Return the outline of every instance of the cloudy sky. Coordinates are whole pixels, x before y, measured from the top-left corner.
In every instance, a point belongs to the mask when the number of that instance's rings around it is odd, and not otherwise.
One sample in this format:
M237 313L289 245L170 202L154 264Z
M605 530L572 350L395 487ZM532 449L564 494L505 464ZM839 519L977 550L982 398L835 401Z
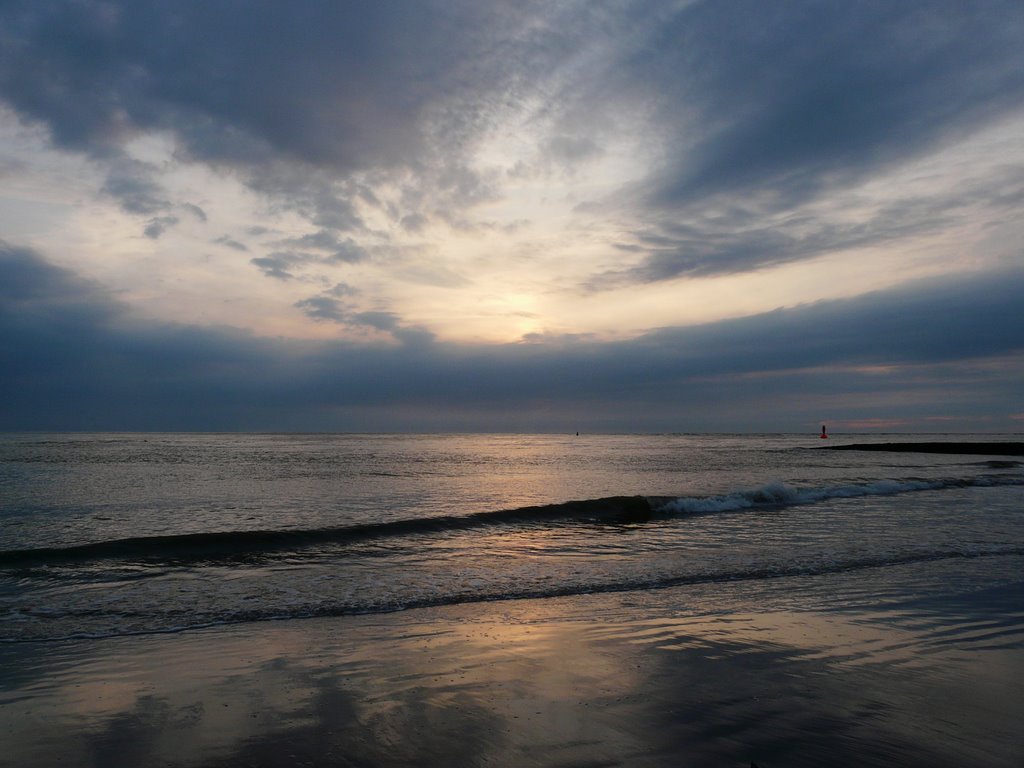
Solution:
M0 1L0 429L813 431L824 421L835 431L1024 431L1024 4L1018 0L765 2L754 0L569 2L261 0Z

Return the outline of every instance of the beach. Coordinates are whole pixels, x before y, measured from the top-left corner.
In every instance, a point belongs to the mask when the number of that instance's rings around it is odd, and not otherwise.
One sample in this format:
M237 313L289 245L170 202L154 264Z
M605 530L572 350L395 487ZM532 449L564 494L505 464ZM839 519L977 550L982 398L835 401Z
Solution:
M752 609L744 583L727 590L695 587L541 600L501 601L376 615L263 623L182 633L0 647L4 677L0 764L12 766L294 766L298 765L607 766L851 766L1020 766L1024 748L1019 722L1024 699L1024 583L1017 581L972 592L913 594L922 566L906 566L904 599L857 605L859 574L834 575L835 604L810 606L799 595L807 587L798 576L779 580L771 598ZM960 568L984 570L983 562L963 562Z
M1024 768L1024 0L861 2L645 2L0 0L0 768Z
M1024 755L1024 521L1021 516L1022 465L993 447L991 455L821 449L813 436L199 435L7 435L0 439L0 483L7 491L0 545L0 766L240 768L244 766L722 766L772 768L803 766L1019 767ZM933 443L977 443L979 438L944 436Z

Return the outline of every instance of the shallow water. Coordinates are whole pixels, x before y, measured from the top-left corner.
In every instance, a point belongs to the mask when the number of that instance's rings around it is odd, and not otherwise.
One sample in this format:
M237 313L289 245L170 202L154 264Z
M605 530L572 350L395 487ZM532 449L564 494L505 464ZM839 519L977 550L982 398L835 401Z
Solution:
M815 436L292 435L25 434L0 436L0 639L18 641L176 631L204 626L400 610L412 607L607 592L656 590L687 584L707 590L736 581L750 583L752 601L781 577L857 572L867 604L888 595L888 574L915 563L940 586L955 578L965 591L1008 583L1024 572L1024 467L1004 457L828 451ZM964 577L963 561L984 562ZM813 579L804 600L815 600Z
M890 600L868 605L862 571L545 599L480 603L343 618L225 626L183 633L0 645L0 727L6 742L0 765L134 766L139 765L247 766L346 765L400 766L559 765L694 766L878 767L945 768L1018 766L1024 743L1018 724L1024 709L1024 583L978 590L986 565L978 559L957 561L958 582L975 585L966 593L950 582L939 592L929 562L886 568Z
M2 435L0 447L0 766L116 766L477 765L780 766L1015 767L1024 751L1019 724L1024 704L1024 468L1005 457L825 451L816 439L792 436L497 436L105 435Z

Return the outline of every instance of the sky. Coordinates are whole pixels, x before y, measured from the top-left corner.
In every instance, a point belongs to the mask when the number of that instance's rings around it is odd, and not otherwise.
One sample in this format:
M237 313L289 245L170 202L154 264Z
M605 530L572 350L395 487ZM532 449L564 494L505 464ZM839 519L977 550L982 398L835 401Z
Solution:
M835 432L1024 432L1024 4L1020 0L863 2L729 0L572 2L260 0L3 0L0 4L0 430L87 430L816 432L824 422Z

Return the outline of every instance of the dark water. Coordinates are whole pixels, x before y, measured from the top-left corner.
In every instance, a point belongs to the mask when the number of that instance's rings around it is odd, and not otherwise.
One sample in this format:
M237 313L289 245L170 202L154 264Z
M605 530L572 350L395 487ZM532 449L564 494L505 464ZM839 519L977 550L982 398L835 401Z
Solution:
M7 641L114 636L260 621L392 611L421 606L606 592L647 591L686 584L713 601L717 585L743 583L751 606L782 577L805 576L793 598L811 604L836 600L834 581L814 580L815 575L859 573L841 600L872 605L889 598L889 576L912 565L919 595L934 589L980 590L1019 580L1024 570L1024 466L1005 457L828 451L815 436L287 435L29 434L0 436L0 638ZM935 435L934 440L999 440L992 437ZM885 434L878 441L919 439Z

